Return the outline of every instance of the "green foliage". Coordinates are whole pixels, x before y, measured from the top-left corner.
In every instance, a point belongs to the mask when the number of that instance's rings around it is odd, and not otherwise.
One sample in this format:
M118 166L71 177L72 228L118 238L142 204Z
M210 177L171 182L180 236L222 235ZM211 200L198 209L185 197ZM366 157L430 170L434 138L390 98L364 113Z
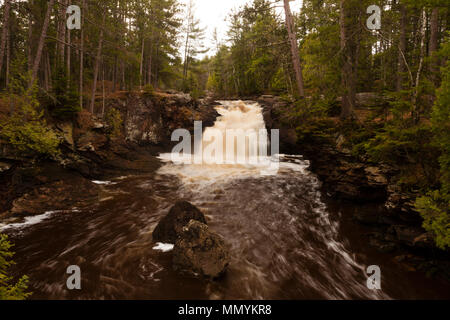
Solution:
M155 93L154 87L150 84L148 84L143 87L143 92L144 96L149 97L153 97Z
M55 78L53 90L54 100L49 104L49 109L53 117L60 119L65 120L73 119L76 115L81 109L79 102L79 95L76 89L73 85L71 81L67 78L65 70L60 67Z
M118 138L122 135L123 123L123 119L121 114L119 110L115 108L110 108L106 114L105 118L108 125L110 129L110 137L114 138Z
M442 70L443 77L441 86L437 93L437 99L433 108L432 117L432 129L434 134L433 143L441 152L439 159L441 174L441 190L437 190L430 192L425 196L418 198L416 202L416 208L420 213L424 219L424 228L435 236L436 245L441 249L450 248L450 106L450 62L448 62L450 55L450 42L447 41L442 49L442 53L447 59L447 64Z
M340 50L339 46L338 25L323 26L307 35L301 47L301 54L303 61L303 73L306 86L311 89L312 94L322 94L328 96L334 95L338 92L340 83L339 62L339 55L334 54ZM327 13L323 18L327 17L331 13ZM311 12L311 14L317 15L317 13Z
M272 10L270 0L255 0L245 5L238 11L233 13L230 20L231 26L228 35L230 46L218 46L216 54L212 61L212 71L213 75L208 83L208 89L221 96L254 95L269 92L283 93L287 91L289 86L289 80L287 76L291 77L289 66L290 60L290 51L286 41L286 32L283 20Z
M325 140L329 140L335 131L335 126L333 122L326 117L329 107L328 103L319 99L313 99L309 100L301 100L295 101L283 115L281 115L284 123L289 126L294 123L299 143L311 139L311 138Z
M440 87L437 92L437 99L433 109L431 118L434 136L434 143L441 151L441 156L439 157L439 161L441 168L441 180L443 192L450 193L450 64L449 60L450 56L450 42L448 37L447 41L442 50L442 56L446 58L447 64L442 70L443 79Z
M287 92L287 88L288 89L286 84L287 82L285 70L283 68L279 68L271 80L271 82L270 86L272 90L272 92L280 94L281 93Z
M443 249L450 248L450 199L449 194L443 194L438 190L429 193L425 196L418 198L415 205L417 210L419 211L424 220L423 227L429 232L434 235L437 247Z
M0 136L11 145L16 150L27 155L34 156L52 157L59 154L59 148L60 140L57 135L47 124L44 118L44 112L40 109L40 105L37 99L37 88L33 85L28 90L29 74L17 73L12 77L10 85L8 89L10 102L14 107L13 114L5 120L0 123Z
M394 164L405 162L405 161L415 163L421 160L425 151L425 146L429 146L432 138L431 127L427 125L413 126L412 127L400 128L393 125L387 125L374 136L365 146L368 154L374 162L384 162Z
M24 276L18 280L14 285L13 280L8 274L8 270L14 263L11 259L14 253L10 251L12 244L8 240L7 236L0 234L0 300L24 300L32 294L27 291L28 277Z

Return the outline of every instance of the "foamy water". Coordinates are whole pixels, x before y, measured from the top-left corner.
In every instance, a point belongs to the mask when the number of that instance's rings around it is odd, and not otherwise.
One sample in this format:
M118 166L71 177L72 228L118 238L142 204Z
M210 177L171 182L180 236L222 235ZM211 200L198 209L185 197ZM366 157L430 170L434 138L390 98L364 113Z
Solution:
M406 299L447 298L449 290L442 282L417 277L417 273L406 273L386 256L381 260L379 255L367 249L359 229L342 216L343 212L351 215L356 207L327 206L322 199L320 181L309 170L309 162L299 155L278 155L265 158L278 164L278 170L265 175L258 164L193 164L187 160L174 163L170 154L160 155L165 163L156 173L123 176L109 181L94 181L102 186L99 196L83 200L75 210L46 212L41 215L13 221L7 226L0 226L14 244L14 276L29 275L33 299L315 299L388 299L392 297ZM187 277L173 270L173 244L153 243L152 231L177 200L187 200L200 208L207 218L209 229L221 235L230 247L231 261L226 276L216 281ZM218 109L223 116L214 124L217 130L245 125L249 128L262 129L262 110L256 103L224 102ZM83 290L70 291L66 289L67 266L80 264L83 278ZM366 268L370 265L380 265L382 274L382 290L368 290Z
M246 296L261 299L276 296L282 296L280 284L290 279L299 287L286 289L285 293L298 291L299 295L317 294L330 299L349 299L355 297L363 297L373 299L390 298L381 291L369 290L366 286L366 267L357 262L354 257L338 239L339 223L331 220L325 204L321 201L320 182L309 170L309 162L300 156L282 155L277 154L275 159L268 157L264 161L277 161L278 169L267 175L263 174L261 169L267 162L260 165L224 164L192 164L188 156L182 161L173 162L170 154L163 154L159 157L166 163L157 173L163 176L174 176L182 183L179 192L181 198L189 199L204 211L215 229L231 243L233 250L233 260L229 272L230 284L236 291L240 287L246 292ZM261 107L255 103L245 104L241 102L222 102L223 106L216 108L221 116L212 128L204 130L219 130L223 132L230 128L260 129L265 128ZM237 298L223 292L223 288L209 288L211 298L223 297L228 298Z

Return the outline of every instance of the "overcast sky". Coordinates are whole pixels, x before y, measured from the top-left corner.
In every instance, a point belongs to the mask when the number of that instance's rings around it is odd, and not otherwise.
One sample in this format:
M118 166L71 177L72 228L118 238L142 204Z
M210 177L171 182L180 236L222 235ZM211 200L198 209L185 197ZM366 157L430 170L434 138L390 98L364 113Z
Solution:
M247 3L252 2L252 0L194 0L196 17L200 19L202 27L206 27L206 35L207 39L205 44L209 47L213 47L212 35L215 27L217 29L220 41L226 40L226 33L228 29L228 23L226 20L227 17L234 8L238 8ZM291 2L291 8L293 12L297 12L301 9L302 0L296 0ZM284 19L284 12L282 7L277 9ZM180 0L182 3L187 4L190 0ZM278 4L282 6L284 2L280 1ZM210 51L209 55L213 54L215 51Z

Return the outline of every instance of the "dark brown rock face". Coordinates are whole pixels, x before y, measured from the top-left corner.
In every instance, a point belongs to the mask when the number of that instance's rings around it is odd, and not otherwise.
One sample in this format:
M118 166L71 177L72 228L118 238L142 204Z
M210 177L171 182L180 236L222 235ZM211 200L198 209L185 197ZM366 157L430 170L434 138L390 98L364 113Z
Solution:
M180 201L175 204L170 210L168 214L161 220L153 232L153 240L156 242L171 243L175 243L183 231L183 227L187 225L191 220L196 220L206 225L206 220L202 212L197 208L188 202L186 201Z
M211 126L219 115L214 107L218 104L213 101L198 101L194 99L188 94L178 93L170 94L159 92L155 92L154 96L148 96L135 94L113 100L107 102L106 109L115 108L121 111L124 122L124 135L126 141L143 145L151 145L168 146L172 145L171 136L172 132L177 129L186 129L193 132L194 125L194 121L203 121L203 127Z
M187 272L195 275L199 275L210 278L217 278L225 272L230 260L229 251L223 239L217 234L209 231L208 226L192 219L183 229L183 231L175 245L173 255L173 266L176 271Z

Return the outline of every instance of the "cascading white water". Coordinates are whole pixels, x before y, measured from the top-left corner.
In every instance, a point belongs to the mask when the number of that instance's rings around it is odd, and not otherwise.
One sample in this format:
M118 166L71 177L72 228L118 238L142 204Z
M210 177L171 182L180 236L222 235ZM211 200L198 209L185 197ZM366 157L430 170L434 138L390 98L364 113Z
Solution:
M326 206L320 191L320 181L308 170L309 162L299 155L279 155L279 170L263 176L258 165L233 163L213 164L171 161L171 154L161 155L165 163L156 173L124 176L107 181L94 181L101 189L98 196L86 198L74 209L58 213L54 211L32 218L26 218L24 222L0 226L0 231L6 232L15 244L16 276L29 275L35 299L297 299L384 299L392 297L404 299L448 298L448 286L439 281L412 277L412 273L389 261L383 261L379 254L365 248L364 238L354 226L343 217L357 207ZM175 272L172 267L171 245L155 245L151 233L177 200L189 200L204 212L211 230L220 234L230 246L232 259L226 277L216 281L189 278ZM228 128L262 128L264 124L261 107L254 103L224 102L218 109L221 114L214 127L222 132ZM65 286L67 266L82 262L83 290L68 291ZM380 265L382 274L382 290L370 290L367 286L366 265ZM49 239L52 234L53 245L43 246Z
M196 148L196 155L202 152L204 162L208 163L247 164L251 163L256 164L266 163L267 159L269 141L267 132L260 106L256 103L246 104L241 101L221 101L222 106L216 108L220 116L215 123L213 127L206 128L201 141L202 148ZM215 146L217 153L209 151Z
M181 155L177 152L159 155L162 160L181 164L197 164L193 168L199 171L215 169L228 170L228 174L237 170L241 173L240 169L259 171L262 175L275 174L278 170L278 130L272 130L270 136L272 143L270 141L263 117L261 106L256 103L245 103L241 101L220 101L221 105L215 108L220 115L213 127L208 127L202 133L200 128L196 126L194 148L191 154L190 139L183 140L183 144L188 140L188 151L183 149Z
M377 264L377 258L372 256L362 262L352 254L341 231L337 211L332 214L322 200L319 179L308 170L309 162L300 156L279 155L279 169L271 174L261 174L261 165L235 163L219 164L172 162L170 154L160 156L166 162L155 174L120 177L110 181L95 181L102 189L99 198L88 199L72 210L59 215L44 216L37 220L9 226L4 229L16 242L18 265L25 268L17 273L29 275L38 298L74 298L61 282L68 266L83 260L83 289L76 298L91 299L333 299L390 298L384 291L369 290L366 285L367 277L364 263ZM152 231L177 200L189 200L204 212L211 230L220 234L230 246L232 260L225 278L214 282L187 278L176 273L172 268L171 246L152 243ZM223 132L230 128L265 129L261 107L254 103L224 102L218 109L221 116L214 125L215 129ZM48 233L56 237L53 246L42 246L48 239ZM230 150L229 156L237 156L236 150ZM247 148L240 156L250 154Z
M318 295L330 299L342 299L354 297L379 298L389 298L383 292L371 291L366 287L365 276L365 268L357 262L338 239L338 223L330 219L326 206L321 200L320 181L308 170L309 162L300 156L278 155L279 168L275 174L262 176L258 166L237 164L210 164L174 163L170 161L170 154L160 156L167 163L157 172L162 175L176 176L181 183L179 196L192 202L206 212L212 226L233 245L233 261L229 275L229 286L236 286L230 291L238 291L241 286L246 290L241 296L226 293L231 288L210 288L212 298L272 298L278 296L292 297L292 292L279 293L281 283L293 278L298 287L288 289L305 297ZM257 103L223 102L216 110L221 114L214 126L205 130L205 135L209 137L209 131L218 130L224 132L229 129L245 129L266 130L261 108ZM228 156L244 157L234 149ZM204 138L203 143L207 145L210 140Z

